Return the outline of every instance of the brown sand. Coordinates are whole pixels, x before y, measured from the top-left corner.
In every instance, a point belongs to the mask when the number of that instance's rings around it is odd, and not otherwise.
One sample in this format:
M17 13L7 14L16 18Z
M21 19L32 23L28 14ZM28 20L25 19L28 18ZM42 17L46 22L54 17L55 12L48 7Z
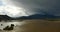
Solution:
M12 31L9 32L60 32L60 21L54 21L42 20L24 20L25 24L20 26L14 27L16 28Z

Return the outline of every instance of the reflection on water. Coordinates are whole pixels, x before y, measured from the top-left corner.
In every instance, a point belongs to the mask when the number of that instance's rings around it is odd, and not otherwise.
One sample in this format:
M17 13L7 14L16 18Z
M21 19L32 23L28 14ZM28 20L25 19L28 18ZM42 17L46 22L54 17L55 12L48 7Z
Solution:
M7 21L3 20L0 22L0 28L2 31L4 27L5 28L7 26L9 26L10 28L11 24L14 24L15 28L17 26L19 26L24 23L22 20L22 22L18 20L5 20Z

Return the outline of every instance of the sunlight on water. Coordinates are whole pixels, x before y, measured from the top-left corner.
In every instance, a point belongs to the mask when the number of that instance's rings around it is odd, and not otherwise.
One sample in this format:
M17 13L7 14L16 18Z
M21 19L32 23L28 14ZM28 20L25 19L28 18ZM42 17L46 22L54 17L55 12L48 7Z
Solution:
M12 24L16 25L14 26L17 27L15 26L20 26L24 24L24 22L21 22L17 20L11 20L12 22L7 21L9 22L4 22L4 21L3 19L1 23L0 21L0 29L4 30L3 29L4 27L9 26ZM2 27L1 25L2 23Z

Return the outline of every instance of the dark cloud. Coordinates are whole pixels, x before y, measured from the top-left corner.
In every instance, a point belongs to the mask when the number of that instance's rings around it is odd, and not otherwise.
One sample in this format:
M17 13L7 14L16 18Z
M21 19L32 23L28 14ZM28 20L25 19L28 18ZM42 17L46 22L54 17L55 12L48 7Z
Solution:
M12 8L14 11L9 11L9 12L14 12L9 14L9 13L6 13L8 16L10 16L10 17L19 17L20 16L21 17L21 16L26 16L26 15L29 16L29 15L33 15L33 14L43 14L44 15L44 14L52 14L52 15L60 16L60 4L59 4L60 3L60 0L9 0L7 1L7 0L5 0L3 1L5 3L5 6L4 7L6 6L6 7ZM20 12L18 12L15 14L15 10L13 9L13 6L15 7L16 6L22 8L22 13L21 10L19 10ZM11 5L11 7L7 5ZM18 11L18 9L16 8L17 10L16 11ZM8 9L8 8L5 9L5 10ZM5 11L5 12L8 12L8 11ZM13 6L12 6L13 5ZM15 5L15 6L14 5ZM2 8L3 9L3 8Z
M60 3L60 0L11 0L12 3L14 3L15 5L19 7L22 7L26 9L26 12L30 12L30 13L33 13L34 12L34 13L41 13L42 14L42 12L45 12L50 14L54 14L54 15L60 15L60 4L59 4ZM41 11L43 11L41 12Z

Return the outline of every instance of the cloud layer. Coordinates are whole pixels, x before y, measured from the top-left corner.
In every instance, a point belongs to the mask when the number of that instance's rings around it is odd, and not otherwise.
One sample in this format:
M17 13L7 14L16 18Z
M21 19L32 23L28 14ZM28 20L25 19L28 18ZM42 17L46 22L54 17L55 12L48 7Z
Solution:
M15 5L11 4L11 2L10 1L6 1L6 0L5 1L3 0L0 7L0 15L7 15L14 18L24 16L28 16L24 11L26 10L20 7L16 7ZM9 2L9 3L8 4L8 2Z
M56 16L60 16L60 0L4 0L6 2L7 5L14 5L15 7L23 8L22 10L25 10L21 12L19 12L24 14L20 14L18 13L16 14L16 15L13 15L13 14L11 15L9 14L9 16L11 16L11 17L20 17L22 15L22 16L26 16L26 15L33 15L33 14L45 14L45 13L51 14ZM18 10L21 11L21 10ZM45 13L44 13L45 12ZM18 14L18 15L17 14ZM13 15L13 16L12 15Z
M47 12L45 13L52 14L58 16L60 16L60 3L59 5L60 1L60 0L9 0L16 5L16 6L25 8L27 12L34 13L39 13L37 14L41 13L40 14L43 12Z

